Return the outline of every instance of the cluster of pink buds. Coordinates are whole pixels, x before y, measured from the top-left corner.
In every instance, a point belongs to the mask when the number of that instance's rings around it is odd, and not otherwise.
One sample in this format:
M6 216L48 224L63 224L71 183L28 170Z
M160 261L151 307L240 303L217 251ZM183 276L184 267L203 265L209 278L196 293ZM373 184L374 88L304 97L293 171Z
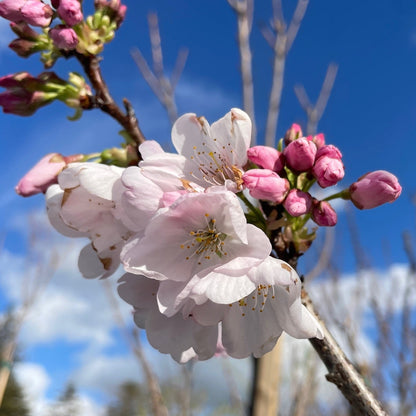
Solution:
M12 30L19 36L10 43L10 48L16 52L19 56L26 57L36 52L41 52L42 60L46 68L51 67L59 56L67 56L68 52L73 51L85 55L95 55L101 52L104 44L112 40L114 36L114 31L120 26L124 19L126 11L126 6L122 5L119 0L95 0L95 13L84 20L81 0L52 0L50 5L41 0L2 0L0 4L0 16L10 21ZM43 32L34 31L30 26L40 27L44 28Z
M325 188L336 185L343 179L345 173L340 150L333 145L325 143L325 138L322 133L312 136L304 137L299 125L293 124L279 144L279 149L263 146L256 146L249 149L247 153L249 160L260 168L247 170L242 177L244 183L254 198L265 200L277 204L282 204L287 214L287 218L304 216L305 219L311 218L315 223L321 226L334 226L337 222L337 214L328 201L336 198L351 199L355 206L361 209L373 208L387 202L392 202L400 195L401 187L396 177L388 172L380 171L370 173L361 178L347 189L323 200L316 199L309 192L313 184L317 183L321 188Z
M44 72L35 77L26 72L22 72L5 76L0 78L0 87L6 88L5 92L0 93L0 105L5 113L9 113L22 116L30 116L39 108L48 104L54 100L58 100L75 109L80 112L91 96L91 92L90 88L82 77L75 73L70 73L68 82L60 78L53 72Z

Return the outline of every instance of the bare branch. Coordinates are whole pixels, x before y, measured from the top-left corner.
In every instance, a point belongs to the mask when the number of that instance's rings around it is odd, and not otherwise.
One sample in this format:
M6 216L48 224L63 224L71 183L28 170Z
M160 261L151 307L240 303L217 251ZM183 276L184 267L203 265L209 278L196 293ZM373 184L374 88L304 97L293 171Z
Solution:
M240 67L242 76L243 96L243 104L244 110L249 116L252 122L252 134L251 145L253 146L256 142L256 127L254 109L254 95L252 69L252 55L249 40L251 29L251 24L253 12L253 0L227 0L229 4L233 9L237 15L238 31L238 42L240 54Z
M306 11L309 1L310 0L298 0L297 5L288 29L286 33L287 39L287 45L286 43L287 52L289 51L295 39Z
M273 16L274 21L278 21L285 25L284 15L283 14L282 1L280 0L272 0Z
M320 275L321 272L326 269L330 261L332 250L334 245L334 241L335 233L333 228L327 227L325 229L325 240L322 248L320 252L320 256L317 263L314 267L305 277L305 281L309 282L313 279Z
M188 48L183 48L179 51L171 77L170 81L172 89L173 90L175 89L181 75L185 66L189 52Z
M301 106L307 115L307 123L306 134L311 135L316 134L318 124L323 114L330 96L335 80L338 68L338 64L331 63L328 67L322 87L315 105L312 104L303 86L299 85L294 87L295 93Z
M364 381L353 366L349 361L326 327L322 320L320 320L314 309L312 302L308 294L303 289L302 294L303 303L306 307L318 320L324 332L324 337L322 340L315 338L308 339L319 355L329 372L326 376L327 380L335 384L349 402L354 410L354 414L358 415L375 416L387 416L387 414L382 408L380 404L367 387Z
M283 16L282 5L280 0L273 2L273 9L274 19L272 23L272 27L274 31L274 35L268 31L263 29L262 32L266 40L273 49L274 53L272 84L269 99L269 106L266 126L265 141L266 146L275 146L277 126L280 109L280 105L283 86L285 63L287 55L295 39L308 5L308 0L298 0L296 8L287 31ZM274 43L271 42L274 36Z
M306 92L305 88L301 85L295 85L294 90L299 102L304 110L308 109L313 106L312 105L310 100Z
M155 74L158 79L162 78L164 76L163 69L163 57L161 45L161 41L158 20L157 13L149 13L148 16L149 34L150 38L152 55L153 65L153 69Z
M97 106L99 108L104 112L108 114L120 123L130 136L138 145L145 141L145 137L138 124L137 118L131 119L128 114L123 113L120 107L116 103L110 93L109 89L102 76L100 65L100 58L92 55L86 56L75 51L74 54L82 66L95 91Z
M167 112L172 125L178 117L177 109L174 97L174 92L179 79L185 65L189 50L185 49L180 50L170 79L164 73L163 57L159 27L157 15L154 13L148 14L149 30L149 34L151 43L153 67L153 71L142 54L139 49L133 49L132 55L143 77Z
M160 85L158 80L150 68L147 62L141 53L139 49L135 48L130 52L143 77L159 100L161 102L163 102L163 94L160 88Z

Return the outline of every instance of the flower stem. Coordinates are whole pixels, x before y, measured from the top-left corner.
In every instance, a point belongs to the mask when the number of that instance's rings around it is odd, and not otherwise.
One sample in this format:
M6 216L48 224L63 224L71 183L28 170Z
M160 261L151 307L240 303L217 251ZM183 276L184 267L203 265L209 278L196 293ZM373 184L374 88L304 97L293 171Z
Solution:
M93 87L96 93L97 105L102 111L108 114L113 118L118 121L131 137L135 143L140 144L145 141L145 137L138 124L138 122L131 105L125 98L124 103L126 111L125 114L115 102L110 93L108 87L103 79L99 63L99 58L95 56L87 56L77 53L75 55L81 64Z
M345 189L344 190L329 196L322 200L324 201L328 201L339 198L346 200L348 200L350 199L349 194L349 188Z

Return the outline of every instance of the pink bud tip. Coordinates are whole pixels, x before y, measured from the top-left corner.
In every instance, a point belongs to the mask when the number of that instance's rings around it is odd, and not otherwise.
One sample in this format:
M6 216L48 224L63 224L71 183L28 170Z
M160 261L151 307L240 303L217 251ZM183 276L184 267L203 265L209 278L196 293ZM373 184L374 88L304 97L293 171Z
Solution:
M293 123L291 127L286 131L284 138L284 142L286 146L293 141L303 136L302 130L299 124Z
M321 226L332 226L336 225L337 221L337 215L335 211L332 207L329 202L325 201L320 201L314 200L312 206L311 217L315 223Z
M268 146L255 146L247 149L247 156L250 161L263 168L271 170L277 173L281 172L284 167L284 159L283 154L276 149Z
M32 169L27 172L17 185L15 189L18 194L25 197L37 194L46 191L49 186L57 182L57 176L66 165L66 164L61 154L55 153L51 153L43 157Z
M312 172L318 183L322 188L325 188L336 184L343 178L345 173L343 164L341 160L337 158L333 158L328 156L322 156L317 159L313 167Z
M54 43L57 48L65 50L70 50L75 49L79 41L78 36L72 28L66 27L62 25L58 25L58 26L50 30L49 34Z
M268 200L276 203L280 203L285 199L290 187L288 180L282 178L276 173L268 169L253 169L244 173L242 178L245 186L249 189L250 195L258 199Z
M312 198L310 194L297 189L292 189L288 194L283 204L287 212L292 216L297 217L305 214L309 212L311 208L312 204Z
M299 172L308 171L314 164L317 151L316 145L311 141L307 140L307 138L301 138L292 142L285 148L284 153L285 159L288 166L295 171Z
M81 4L79 0L60 0L57 10L59 17L69 26L73 26L79 23L83 20L83 15L81 7Z
M401 195L402 188L396 176L386 171L380 170L378 171L370 172L360 178L350 186L349 191L351 200L358 209L371 209L386 203L395 201Z

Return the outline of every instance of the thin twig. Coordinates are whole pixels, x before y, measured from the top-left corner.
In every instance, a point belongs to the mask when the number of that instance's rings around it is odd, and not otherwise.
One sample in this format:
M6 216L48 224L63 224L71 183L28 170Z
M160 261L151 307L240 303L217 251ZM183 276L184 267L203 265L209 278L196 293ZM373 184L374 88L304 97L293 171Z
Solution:
M273 13L272 30L266 26L262 28L263 35L273 50L274 54L272 84L269 99L269 104L265 137L265 145L275 147L277 125L278 121L283 84L285 64L287 55L295 39L306 11L309 0L298 0L296 8L288 28L286 30L286 25L283 15L281 0L273 0Z
M317 133L317 126L323 114L330 96L335 80L338 68L338 64L331 63L328 67L324 81L319 95L315 105L312 104L306 92L305 88L301 85L297 85L294 87L295 93L301 106L307 115L307 122L306 135L313 135Z
M252 146L256 144L256 129L254 105L254 94L252 68L252 55L250 45L250 36L253 16L254 0L227 0L229 4L234 11L237 17L238 31L238 43L240 55L240 66L242 78L243 102L244 111L248 114L252 122L252 135L251 144Z
M320 255L318 260L316 264L310 272L305 275L305 281L309 282L313 279L320 275L322 271L326 269L330 261L331 256L334 244L334 240L335 234L334 229L326 226L325 231L325 238L323 246L320 251Z
M36 300L52 278L57 267L57 257L55 252L52 252L47 263L36 255L36 268L33 272L28 274L27 278L22 282L21 293L22 304L16 312L13 312L14 325L11 333L3 346L0 358L1 362L0 371L0 407L3 400L5 391L7 386L12 366L14 359L18 341L18 337L25 320ZM39 242L36 239L36 231L34 228L30 237L31 248L35 248ZM30 251L26 258L27 265L26 270L33 270L33 262L31 257L29 259Z
M163 60L163 55L157 13L149 13L148 17L150 42L151 44L153 71L147 62L140 50L136 48L132 50L131 54L135 62L143 77L167 112L172 125L178 117L178 113L175 98L175 89L185 65L188 54L188 49L181 49L178 54L174 68L170 80L165 74Z
M102 76L99 57L93 56L86 56L75 52L76 57L81 64L96 93L95 105L116 120L125 130L130 136L135 143L140 144L145 141L145 137L138 124L137 118L134 116L134 112L124 113L111 96L110 92Z

